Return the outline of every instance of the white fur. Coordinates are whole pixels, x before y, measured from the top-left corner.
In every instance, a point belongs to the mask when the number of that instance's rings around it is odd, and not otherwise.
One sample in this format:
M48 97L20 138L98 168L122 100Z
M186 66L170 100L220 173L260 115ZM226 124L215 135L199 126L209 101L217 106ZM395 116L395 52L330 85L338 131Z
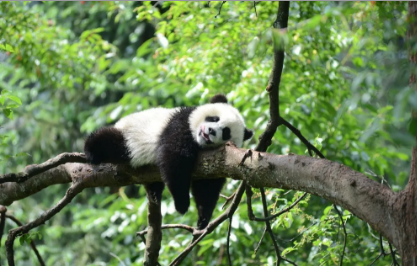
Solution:
M190 129L195 140L201 147L216 146L226 143L228 141L232 141L237 147L241 147L243 142L245 126L244 121L238 110L230 105L225 103L216 103L212 104L207 104L197 107L191 114L189 118ZM229 127L231 131L231 139L227 140L222 140L222 131L224 127ZM221 119L217 122L206 122L205 119L208 116L217 116ZM212 144L208 144L205 138L200 135L202 130L209 138ZM216 131L216 136L210 135L208 130L210 128Z
M122 133L126 140L128 149L132 159L130 163L133 167L137 167L148 164L155 164L156 160L156 151L160 135L173 114L178 109L155 108L131 114L123 118L116 123L115 127L122 131Z

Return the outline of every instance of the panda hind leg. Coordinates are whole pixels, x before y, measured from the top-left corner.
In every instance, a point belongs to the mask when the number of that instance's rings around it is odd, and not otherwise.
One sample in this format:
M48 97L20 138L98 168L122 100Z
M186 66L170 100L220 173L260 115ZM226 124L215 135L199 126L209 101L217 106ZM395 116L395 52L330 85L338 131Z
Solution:
M86 138L84 146L84 152L88 161L93 164L108 163L122 163L129 162L130 158L128 149L126 145L126 141L121 131L114 127L108 126L110 127L104 127L97 130L92 133Z
M226 180L224 177L219 179L210 179L196 180L192 182L192 192L198 211L198 221L197 226L200 230L205 228L209 223L216 205L222 188Z

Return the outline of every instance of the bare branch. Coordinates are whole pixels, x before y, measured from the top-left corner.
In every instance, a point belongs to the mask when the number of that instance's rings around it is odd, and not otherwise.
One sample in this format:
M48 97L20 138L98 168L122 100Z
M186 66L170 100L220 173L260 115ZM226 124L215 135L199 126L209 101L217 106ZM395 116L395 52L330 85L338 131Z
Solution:
M277 259L277 261L276 265L279 266L281 262L282 258L280 254L279 248L276 240L270 225L269 220L265 220L266 230L269 234L273 243L273 244ZM260 188L262 201L264 213L264 216L267 217L268 215L267 203L266 200L264 188Z
M276 213L271 216L270 216L263 218L256 217L253 212L251 201L250 199L247 199L248 213L249 218L250 220L261 221L268 221L272 220L289 211L297 205L301 200L305 198L305 196L309 193L305 193L300 197L292 204L286 208L285 208L277 213Z
M266 231L266 226L263 231L262 235L259 241L257 246L254 251L254 254L257 254L258 251L263 240L263 239L265 236L267 229Z
M342 266L343 264L343 260L345 252L347 241L347 234L343 218L342 213L340 212L335 204L333 204L333 206L337 213L341 221L342 226L344 233L344 245L342 251L341 257L340 258L339 265Z
M24 171L17 174L13 173L0 176L0 184L8 182L16 182L21 183L36 175L44 172L48 170L56 167L67 162L76 162L85 163L86 161L84 154L80 153L62 153L54 158L47 161L41 164L37 165L30 165L26 167Z
M202 232L197 229L187 225L179 224L167 224L161 226L161 229L183 229L188 231L194 235L198 232ZM141 231L135 234L138 236L144 235L148 233L148 229Z
M303 143L307 148L309 151L310 156L312 156L311 154L311 150L312 150L321 158L325 158L325 156L313 145L301 134L301 132L290 123L284 119L282 117L282 123L296 135Z
M18 228L10 230L8 237L6 241L6 247L7 259L10 266L14 266L14 253L13 246L15 238L20 235L24 234L30 231L30 230L43 224L52 217L59 212L67 205L71 202L73 198L81 192L85 188L83 187L84 183L76 183L71 186L67 191L64 197L54 207L47 211L43 213L40 217L29 223L25 225L19 226Z
M39 263L41 266L45 266L46 265L37 248L34 241L32 239L29 243L37 258ZM6 217L14 222L19 226L23 226L23 225L18 219L11 215L6 215Z
M235 196L236 192L235 192L229 197L227 197L223 195L226 200L224 204L223 204L221 208L222 208L223 211L225 208Z
M228 228L227 241L226 245L227 249L227 255L229 266L232 266L231 256L230 255L230 238L232 227L232 220L233 216L229 218L229 224Z
M222 7L226 2L227 1L222 1L222 2L219 9L218 13L215 17L216 19L219 15L220 16L222 8Z
M398 266L397 265L399 266L399 264L396 260L395 255L395 250L394 252L391 244L391 243L388 242L390 251L392 257L393 263L394 266Z

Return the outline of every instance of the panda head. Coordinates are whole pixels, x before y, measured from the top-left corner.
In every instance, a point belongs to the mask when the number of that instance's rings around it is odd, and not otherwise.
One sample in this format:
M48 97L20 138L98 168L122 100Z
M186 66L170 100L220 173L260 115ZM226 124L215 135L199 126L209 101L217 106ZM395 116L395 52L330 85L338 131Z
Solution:
M210 101L210 103L197 107L191 114L189 120L190 128L194 139L201 147L206 148L222 145L228 141L232 141L237 147L241 147L244 140L248 140L253 136L253 132L247 129L243 119L238 110L227 103L227 98L223 95L215 95Z

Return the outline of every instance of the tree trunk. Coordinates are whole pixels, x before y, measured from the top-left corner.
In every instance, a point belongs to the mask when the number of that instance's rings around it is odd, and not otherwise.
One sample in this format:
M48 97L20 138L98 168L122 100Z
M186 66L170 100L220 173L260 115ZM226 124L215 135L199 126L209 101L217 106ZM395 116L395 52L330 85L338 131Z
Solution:
M397 230L398 243L397 247L402 258L403 265L417 265L417 199L416 195L417 183L417 147L413 147L412 154L411 168L409 180L407 186L396 198L396 202L394 203L393 210L397 210L395 223ZM410 23L408 33L409 46L412 50L417 36L417 2L410 1L408 4L408 15ZM417 55L414 51L410 50L410 56L409 56L411 65L415 65L417 62ZM414 73L411 73L409 82L411 87L416 87L416 78ZM413 110L412 117L414 124L417 120L417 114L415 110ZM411 67L412 70L415 67Z

